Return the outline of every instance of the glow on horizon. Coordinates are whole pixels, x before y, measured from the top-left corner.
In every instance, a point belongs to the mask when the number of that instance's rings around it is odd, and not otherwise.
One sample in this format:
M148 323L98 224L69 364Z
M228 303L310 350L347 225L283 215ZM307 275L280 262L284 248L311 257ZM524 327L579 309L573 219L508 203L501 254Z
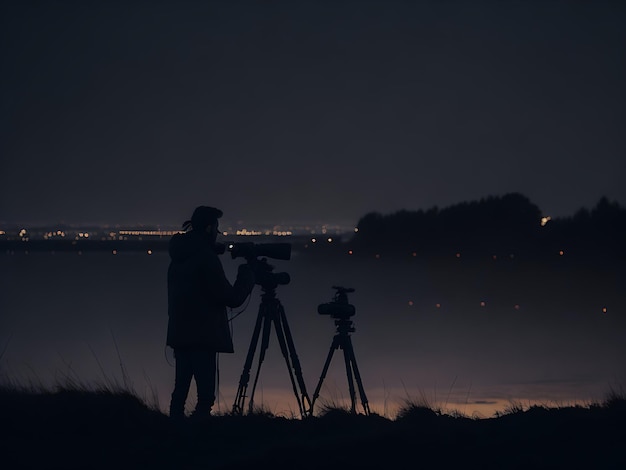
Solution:
M364 384L366 394L371 414L375 414L391 420L397 419L399 412L408 405L426 406L443 414L459 413L469 418L482 419L489 419L503 413L514 404L518 404L525 409L535 406L551 407L562 406L564 404L586 406L591 400L571 397L550 398L550 393L540 397L520 396L503 397L486 394L476 395L461 391L446 397L443 403L434 397L425 396L421 393L412 395L403 388L369 388ZM297 419L301 418L294 393L286 388L265 388L258 388L254 398L254 407L266 410L276 416ZM313 415L318 416L323 413L325 406L349 410L351 406L347 383L338 382L333 391L324 386L314 405ZM212 413L218 415L231 413L234 400L234 389L230 394L220 389L219 400L214 405ZM171 390L159 392L159 403L169 404ZM356 414L364 414L361 399L357 391L356 398ZM187 408L193 409L195 398L191 393ZM244 414L248 412L249 401L246 399ZM168 414L167 408L161 407L161 412Z

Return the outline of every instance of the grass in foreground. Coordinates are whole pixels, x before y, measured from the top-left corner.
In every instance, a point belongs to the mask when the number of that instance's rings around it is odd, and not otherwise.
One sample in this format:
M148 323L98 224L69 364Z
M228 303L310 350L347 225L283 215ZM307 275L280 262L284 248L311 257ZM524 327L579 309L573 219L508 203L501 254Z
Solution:
M270 468L333 469L436 465L440 468L452 468L474 464L484 468L622 468L626 461L621 438L626 424L626 397L622 391L611 390L604 401L586 406L556 407L514 406L494 418L477 420L455 412L445 413L419 402L406 401L396 419L392 420L373 414L368 416L350 413L346 408L325 406L318 416L302 419L278 417L265 410L245 416L218 415L205 422L176 424L156 408L147 404L131 391L101 387L92 389L60 387L54 390L0 386L0 413L3 431L2 450L8 468L247 468L264 465Z

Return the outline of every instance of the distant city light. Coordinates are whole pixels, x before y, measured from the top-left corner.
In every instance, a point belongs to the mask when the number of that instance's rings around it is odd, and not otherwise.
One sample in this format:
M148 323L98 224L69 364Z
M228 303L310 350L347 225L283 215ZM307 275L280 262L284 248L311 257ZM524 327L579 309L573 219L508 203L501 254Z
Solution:
M349 255L353 255L353 250L349 250L348 253Z
M608 309L607 311L607 307L603 307L602 310L603 313L607 313Z
M461 255L458 251L456 254L457 259L458 258L462 257L461 256Z
M514 307L515 310L519 310L520 309L520 305L519 304L515 304Z
M485 301L481 301L480 304L481 307L485 307L486 306L486 302Z
M333 240L333 239L329 237L327 240L330 244Z
M359 231L358 227L355 227L354 230L355 233Z
M437 308L441 308L441 304L440 303L436 303L435 306Z
M236 235L241 236L258 236L263 234L263 232L259 231L252 230L248 230L244 228L245 229L238 230L236 231Z
M411 299L408 303L409 306L413 306L414 304L414 303Z
M560 256L563 256L564 255L564 251L562 250L560 250L559 253Z
M312 238L311 241L312 243L316 243L317 241L317 239L316 238Z
M124 239L121 236L125 235L130 236L172 236L179 233L185 233L181 230L146 230L119 230L120 239ZM116 233L111 231L108 236L115 237Z
M147 252L148 255L152 255L153 251L152 253L152 250L148 249Z
M112 254L115 255L117 254L117 250L113 249L115 250L112 250Z
M549 216L545 217L542 217L541 220L541 226L545 226L551 219L551 217Z

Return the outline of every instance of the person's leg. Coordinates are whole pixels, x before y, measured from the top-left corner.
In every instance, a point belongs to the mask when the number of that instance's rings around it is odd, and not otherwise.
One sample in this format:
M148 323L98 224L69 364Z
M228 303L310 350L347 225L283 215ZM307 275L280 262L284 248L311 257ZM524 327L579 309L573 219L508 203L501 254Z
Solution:
M215 401L216 360L216 353L212 351L199 351L194 353L193 372L195 378L197 390L197 403L194 414L200 417L204 417L209 416L210 412Z
M193 353L189 351L184 351L178 350L174 352L175 360L175 385L171 396L170 409L170 417L175 418L183 418L185 405L189 390L193 373Z

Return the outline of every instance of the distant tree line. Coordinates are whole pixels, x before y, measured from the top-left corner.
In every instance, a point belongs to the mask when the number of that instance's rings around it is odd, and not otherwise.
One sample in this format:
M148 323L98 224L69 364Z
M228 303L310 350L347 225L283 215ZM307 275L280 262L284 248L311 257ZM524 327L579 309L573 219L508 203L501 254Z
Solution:
M503 196L490 196L473 202L464 202L442 209L436 207L426 210L411 211L403 210L387 215L371 212L363 216L357 224L358 230L350 241L351 246L363 252L390 253L401 253L412 252L420 255L459 254L467 255L538 256L566 251L568 255L575 254L579 256L619 258L623 260L626 253L626 209L603 196L592 210L580 209L573 216L542 221L543 215L540 209L521 193L511 193Z

